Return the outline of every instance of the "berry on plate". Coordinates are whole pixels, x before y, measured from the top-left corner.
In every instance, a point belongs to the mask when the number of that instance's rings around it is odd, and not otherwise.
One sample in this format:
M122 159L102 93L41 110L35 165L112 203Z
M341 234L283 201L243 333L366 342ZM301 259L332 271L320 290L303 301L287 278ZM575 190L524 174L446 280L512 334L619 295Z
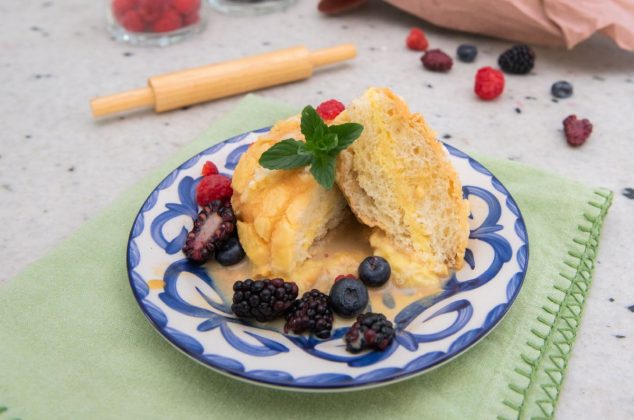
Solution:
M192 230L188 233L185 244L182 249L187 258L196 263L203 263L213 258L216 250L220 245L224 244L235 230L236 220L231 205L218 200L216 200L203 207L194 223Z
M267 279L254 281L250 279L235 282L233 286L233 303L230 308L238 317L245 318L254 318L259 322L264 322L271 321L282 316L292 305L298 294L298 286L293 282L284 282L281 278L276 278L271 280Z
M346 277L336 281L330 290L329 299L330 306L335 313L343 317L353 317L363 311L369 303L369 297L367 288L363 282L353 277Z
M214 163L210 161L206 161L202 169L202 175L205 176L214 175L219 173L217 167Z
M307 332L313 333L318 338L325 339L330 337L333 323L333 315L328 304L328 296L318 290L314 289L303 294L302 298L295 301L286 314L286 323L284 327L284 333L291 331L296 334Z
M356 353L367 349L384 350L390 345L394 338L395 334L393 324L382 314L369 312L358 316L356 321L348 330L344 338L346 345L346 350L352 353Z
M409 49L417 51L424 51L428 48L429 44L425 34L422 29L418 28L412 28L409 33L406 39L406 44Z
M225 176L220 174L211 174L213 175L204 176L201 180L196 189L196 196L197 202L200 206L204 206L215 200L227 200L232 196L233 192L231 185L231 180Z
M164 1L150 0L138 0L138 4L137 9L140 16L143 21L147 23L152 23L159 19L163 14L166 5Z
M227 240L224 244L220 244L217 248L215 252L215 258L218 263L224 266L229 266L234 265L238 263L243 260L246 254L239 241L239 240L236 234Z
M331 99L321 103L316 109L317 114L324 120L331 120L335 118L345 109L345 105L337 100Z
M136 6L136 0L114 0L112 3L112 9L113 13L117 19L122 18L127 11L133 10Z
M370 256L363 260L358 269L360 279L369 287L379 287L385 284L389 280L391 273L391 268L387 260L379 256Z
M500 71L487 66L479 69L476 75L475 80L474 90L478 97L484 100L492 100L500 96L504 89L505 81L504 74Z
M421 57L421 61L423 65L427 70L439 72L445 72L450 70L453 64L451 57L439 49L432 49L434 50L429 50Z

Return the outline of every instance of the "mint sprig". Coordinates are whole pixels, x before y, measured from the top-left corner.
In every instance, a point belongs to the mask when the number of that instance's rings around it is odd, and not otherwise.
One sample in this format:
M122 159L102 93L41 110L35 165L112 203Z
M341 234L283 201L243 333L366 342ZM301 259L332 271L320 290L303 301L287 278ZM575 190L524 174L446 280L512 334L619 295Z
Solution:
M352 144L361 134L364 126L356 123L347 123L327 126L310 104L302 110L301 117L301 131L305 138L305 142L292 139L286 139L274 145L262 154L259 160L260 165L268 169L293 169L310 165L310 172L318 183L326 189L331 189L335 179L335 167L337 155L343 150Z

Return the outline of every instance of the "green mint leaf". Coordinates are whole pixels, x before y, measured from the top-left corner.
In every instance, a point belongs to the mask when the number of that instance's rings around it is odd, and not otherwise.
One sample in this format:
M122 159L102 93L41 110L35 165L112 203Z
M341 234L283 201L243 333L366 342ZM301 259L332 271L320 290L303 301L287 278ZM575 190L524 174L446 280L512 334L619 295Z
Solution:
M335 178L335 168L336 158L325 154L320 154L315 156L314 155L310 171L317 182L326 189L330 189L333 187Z
M314 149L320 152L327 152L333 149L337 146L338 142L338 138L336 134L332 133L327 133L322 136L314 139L313 144Z
M359 138L364 128L361 124L353 123L346 123L338 125L333 125L328 128L328 132L337 134L338 141L336 145L329 151L337 153L343 150L352 144L355 140Z
M286 139L274 145L262 154L259 160L260 165L268 169L292 169L301 167L310 164L313 159L312 155L305 152L304 143L293 139Z
M308 105L302 110L301 117L301 131L305 138L307 143L309 143L316 137L318 137L326 133L328 129L328 127L323 121L316 111L312 106Z

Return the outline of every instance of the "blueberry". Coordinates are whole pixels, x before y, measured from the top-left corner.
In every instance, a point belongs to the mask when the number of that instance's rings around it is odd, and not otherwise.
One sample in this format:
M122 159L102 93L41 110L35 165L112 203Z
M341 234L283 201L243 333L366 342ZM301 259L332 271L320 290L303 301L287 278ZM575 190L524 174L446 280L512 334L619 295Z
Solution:
M215 254L215 258L220 264L224 266L228 266L236 264L242 260L245 256L245 252L242 247L237 236L231 236L225 243L218 247Z
M551 93L554 97L562 99L572 96L573 92L573 85L566 81L559 81L554 83L551 87Z
M346 277L335 282L330 291L329 300L330 307L338 315L349 318L358 315L365 309L368 304L369 300L368 292L366 286L358 279L351 277Z
M388 262L384 258L376 256L371 256L363 260L358 269L360 279L369 287L379 287L385 284L391 276L391 268Z
M478 51L476 46L467 44L461 44L457 50L458 59L463 62L469 63L474 61L477 55Z

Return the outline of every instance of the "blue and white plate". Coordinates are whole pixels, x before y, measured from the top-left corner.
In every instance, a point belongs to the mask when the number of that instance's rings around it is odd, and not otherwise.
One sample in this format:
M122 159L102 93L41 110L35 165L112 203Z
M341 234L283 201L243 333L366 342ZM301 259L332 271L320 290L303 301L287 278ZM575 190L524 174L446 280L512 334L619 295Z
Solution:
M438 296L409 304L395 316L396 338L385 352L369 352L353 355L344 350L342 338L347 328L335 329L331 339L321 340L312 337L288 335L274 328L263 328L237 319L230 310L230 296L226 297L204 267L190 264L180 251L198 210L194 192L204 163L211 159L224 174L231 175L241 155L254 140L269 129L262 129L231 138L196 155L171 172L149 196L138 214L130 234L127 259L130 284L141 309L159 333L180 350L206 366L239 379L292 390L341 390L381 385L426 372L455 357L474 345L497 325L512 305L521 288L528 264L528 240L524 221L517 205L507 190L487 169L464 153L450 146L444 145L464 185L463 191L471 206L470 225L471 230L464 268L451 277Z

